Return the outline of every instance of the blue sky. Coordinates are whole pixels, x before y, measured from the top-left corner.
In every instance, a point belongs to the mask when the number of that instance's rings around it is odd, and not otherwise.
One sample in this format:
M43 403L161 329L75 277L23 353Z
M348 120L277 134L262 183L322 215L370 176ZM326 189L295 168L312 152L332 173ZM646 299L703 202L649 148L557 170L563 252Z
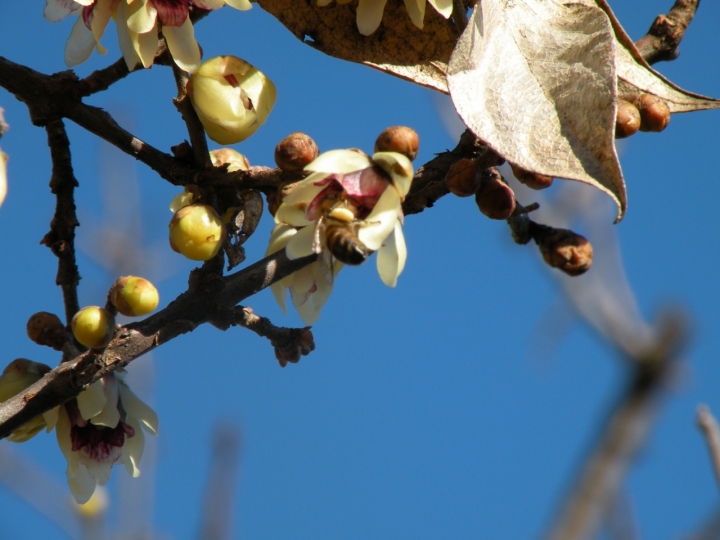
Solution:
M130 365L130 379L161 416L154 490L144 494L154 500L153 527L164 538L193 538L198 530L210 459L213 428L221 420L241 427L244 442L234 516L234 536L252 539L417 538L531 538L543 531L624 381L625 370L616 352L583 323L571 322L563 339L550 352L538 349L541 322L571 311L558 305L559 287L533 246L514 246L506 224L485 219L471 200L447 196L428 212L407 218L408 263L395 290L382 285L373 262L343 271L314 331L317 349L299 363L280 370L268 342L247 331L206 327L179 338ZM713 202L720 200L719 112L676 115L663 134L638 134L622 144L621 161L628 186L628 215L617 227L626 271L643 316L650 321L665 304L681 304L692 315L693 337L684 367L661 410L657 425L626 482L644 538L674 538L698 526L717 505L717 490L703 441L694 424L694 409L701 401L720 412L720 351L717 229L720 221ZM266 124L250 140L234 146L254 164L271 165L274 145L291 131L305 131L322 149L357 147L370 151L377 135L388 125L410 125L421 135L420 165L456 143L441 121L437 94L372 70L330 58L302 44L256 5L249 13L225 8L197 24L196 33L207 57L232 53L256 65L278 85L278 102ZM102 231L129 232L139 256L125 267L156 282L163 306L183 290L194 263L171 251L167 243L168 204L177 191L153 172L68 122L78 188L81 305L100 304L118 272L96 242ZM56 365L57 355L25 338L25 321L38 310L62 313L61 293L54 283L56 260L39 241L47 231L55 203L47 188L51 168L43 130L30 124L26 107L0 88L0 105L11 128L0 144L9 157L9 194L0 212L5 254L0 260L3 287L0 332L4 365L18 356ZM158 66L132 75L87 102L105 108L138 137L165 151L187 136L172 103L174 84L169 68ZM62 51L73 22L47 23L42 17L43 1L0 4L0 55L46 73L64 70ZM712 50L720 6L706 1L683 42L679 60L655 66L682 88L720 98L720 62ZM0 539L62 538L58 531L0 484ZM65 463L53 436L42 436L14 449L63 483ZM643 36L658 11L671 4L640 0L612 4L632 38ZM248 305L280 326L302 326L296 313L284 317L268 290L249 300ZM267 214L246 246L250 263L262 257L272 224ZM119 55L112 28L103 40L110 52L77 68L81 77L116 60ZM115 468L109 496L117 504L119 479L126 471ZM599 200L610 228L614 213L609 201ZM559 193L560 181L546 195Z

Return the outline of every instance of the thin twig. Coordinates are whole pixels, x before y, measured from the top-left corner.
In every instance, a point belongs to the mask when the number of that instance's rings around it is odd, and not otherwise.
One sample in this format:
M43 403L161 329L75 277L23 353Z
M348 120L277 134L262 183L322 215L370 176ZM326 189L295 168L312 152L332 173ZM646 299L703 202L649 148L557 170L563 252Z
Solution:
M74 190L78 183L74 176L68 139L62 119L56 119L49 122L46 127L52 162L52 174L50 185L52 193L56 195L56 210L50 225L51 229L40 242L50 248L58 258L58 269L55 282L62 289L66 321L68 325L79 309L77 288L80 278L76 262L74 241L75 229L79 224L77 219L74 198Z
M696 419L698 426L705 438L714 471L719 488L720 486L720 426L707 405L702 404L697 407Z
M468 24L467 9L463 0L453 0L453 7L452 18L459 35L463 33Z
M647 34L635 43L638 49L647 62L651 64L661 61L668 61L676 59L679 55L679 45L700 4L700 0L677 0L669 12L665 15L659 15L652 24Z

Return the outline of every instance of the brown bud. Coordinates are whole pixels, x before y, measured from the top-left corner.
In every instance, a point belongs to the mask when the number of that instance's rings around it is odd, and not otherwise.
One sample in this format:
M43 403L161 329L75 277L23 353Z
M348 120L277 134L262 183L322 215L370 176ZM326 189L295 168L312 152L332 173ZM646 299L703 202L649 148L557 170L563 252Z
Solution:
M593 252L592 245L586 238L567 229L550 229L545 233L540 235L536 240L545 261L548 265L559 269L571 276L577 276L586 272L592 266Z
M486 216L492 219L504 220L510 217L515 209L516 203L513 190L502 181L502 177L496 171L490 170L489 174L484 174L480 186L475 195L476 204L481 212Z
M57 316L51 313L45 312L39 312L32 315L27 322L26 329L28 337L34 342L40 345L48 346L56 350L62 350L63 345L69 341L70 337L63 324Z
M382 152L387 151L400 153L413 160L417 157L419 146L419 139L418 135L413 129L403 126L392 126L383 131L377 138L374 149L375 152Z
M637 132L641 124L641 116L637 107L633 104L625 100L620 99L617 103L617 109L615 135L616 140L628 137Z
M646 132L650 131L655 132L661 132L666 128L670 120L670 111L665 101L655 95L649 94L641 94L634 103L639 111L641 119L640 130Z
M280 203L277 202L278 197L278 193L271 193L266 195L267 203L267 209L270 214L274 217L279 207Z
M301 357L301 349L298 345L291 344L287 345L274 347L276 357L281 367L285 368L288 363L298 363Z
M467 197L473 195L477 190L480 184L481 178L480 174L474 161L470 159L464 158L455 162L448 171L446 178L446 183L450 192L459 197Z
M298 342L301 352L303 356L307 355L315 349L314 337L310 329L306 329L300 336Z
M514 164L510 163L513 174L518 181L530 188L536 190L541 190L550 187L553 182L553 177L532 172L522 168Z
M304 133L297 132L289 135L276 146L274 156L276 164L284 171L293 172L299 172L319 155L319 151L317 146L313 139Z

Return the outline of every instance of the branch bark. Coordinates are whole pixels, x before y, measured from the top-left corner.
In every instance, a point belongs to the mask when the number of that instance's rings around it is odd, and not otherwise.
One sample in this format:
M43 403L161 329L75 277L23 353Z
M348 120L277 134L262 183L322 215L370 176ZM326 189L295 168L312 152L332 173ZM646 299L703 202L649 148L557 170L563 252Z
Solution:
M677 0L669 12L665 15L658 15L645 36L636 42L637 48L648 63L652 64L661 61L670 61L676 59L679 55L679 45L700 4L700 0Z

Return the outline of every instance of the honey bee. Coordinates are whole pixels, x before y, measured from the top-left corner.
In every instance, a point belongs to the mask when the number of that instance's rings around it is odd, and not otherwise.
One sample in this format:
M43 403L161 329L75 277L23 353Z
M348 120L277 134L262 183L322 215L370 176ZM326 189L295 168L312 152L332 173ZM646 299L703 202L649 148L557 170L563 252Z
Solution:
M356 229L352 222L341 222L329 217L328 222L325 226L325 240L328 249L336 259L348 265L358 265L364 262L372 253L358 237Z

